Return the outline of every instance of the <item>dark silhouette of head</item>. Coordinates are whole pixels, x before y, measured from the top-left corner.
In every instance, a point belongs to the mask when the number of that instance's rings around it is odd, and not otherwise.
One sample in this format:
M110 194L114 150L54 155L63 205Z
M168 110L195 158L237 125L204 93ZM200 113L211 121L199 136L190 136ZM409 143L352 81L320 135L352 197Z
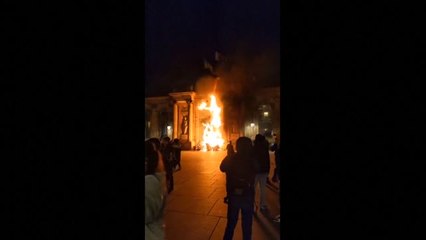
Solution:
M235 154L235 152L232 144L230 140L229 143L226 148L227 150L227 155L230 156Z
M170 138L166 136L166 137L163 138L163 142L166 143L170 143Z
M154 146L156 150L160 150L161 143L159 139L157 138L150 138L148 141L154 144Z
M248 157L251 155L252 151L252 147L253 147L251 139L247 137L240 137L239 139L238 137L236 144L237 154L244 157Z
M157 150L155 148L154 144L148 140L149 141L145 141L145 175L154 174L158 166L159 157L158 154Z
M261 142L265 139L263 135L259 134L258 133L255 137L254 143L255 142L256 143L260 143Z
M173 143L178 144L179 143L179 139L177 138L176 137L173 141Z

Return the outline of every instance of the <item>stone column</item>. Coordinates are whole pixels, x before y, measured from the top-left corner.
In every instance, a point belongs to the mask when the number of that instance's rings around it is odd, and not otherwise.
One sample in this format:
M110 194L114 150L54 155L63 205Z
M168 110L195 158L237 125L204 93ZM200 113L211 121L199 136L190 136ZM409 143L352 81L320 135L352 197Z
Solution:
M153 107L151 111L150 126L150 137L155 137L159 138L159 130L158 113L158 109L155 107Z
M193 108L193 125L194 123L193 130L194 146L200 141L199 130L200 123L199 122L199 113L196 106L197 106L198 101L198 99L196 103L195 101L197 100L194 99L192 108Z
M173 110L173 139L178 138L178 106L176 101L174 101Z
M193 106L193 102L191 99L187 101L189 110L189 140L191 143L191 147L193 147L195 143L194 138L195 127L194 126L194 113Z

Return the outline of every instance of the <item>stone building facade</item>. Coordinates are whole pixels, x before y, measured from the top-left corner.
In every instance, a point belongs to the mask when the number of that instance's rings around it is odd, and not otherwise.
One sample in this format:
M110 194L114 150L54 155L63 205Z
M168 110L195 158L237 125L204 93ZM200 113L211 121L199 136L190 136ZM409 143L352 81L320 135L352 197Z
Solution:
M209 95L194 91L186 92L173 92L168 94L168 96L152 97L145 98L145 138L149 138L154 137L159 138L167 136L172 139L177 138L181 141L184 150L188 150L200 144L202 139L204 129L203 124L209 117L209 112L198 110L198 106L204 101L209 102ZM254 139L255 135L259 133L263 134L271 140L272 134L280 132L280 87L259 89L252 97L253 103L250 107L237 107L240 109L234 109L225 102L221 102L222 111L223 127L222 135L225 141L231 141L235 144L236 139L241 136L246 136Z

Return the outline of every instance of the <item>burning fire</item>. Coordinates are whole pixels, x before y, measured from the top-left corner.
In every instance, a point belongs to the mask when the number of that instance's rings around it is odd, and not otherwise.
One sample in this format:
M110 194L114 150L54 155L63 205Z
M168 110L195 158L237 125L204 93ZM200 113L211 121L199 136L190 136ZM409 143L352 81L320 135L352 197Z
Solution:
M224 143L220 129L222 124L221 119L221 108L217 104L215 95L210 95L210 106L207 106L206 102L202 102L198 108L200 110L208 110L211 114L211 118L210 123L203 123L204 129L203 137L202 142L202 150L204 151L209 150L208 146L212 148L221 148Z

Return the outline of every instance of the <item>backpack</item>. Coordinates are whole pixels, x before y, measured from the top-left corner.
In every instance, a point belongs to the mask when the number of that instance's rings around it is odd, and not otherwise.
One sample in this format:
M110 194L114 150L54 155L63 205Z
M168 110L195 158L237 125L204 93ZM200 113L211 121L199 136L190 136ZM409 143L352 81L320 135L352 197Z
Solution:
M233 184L231 184L230 190L230 194L236 196L240 196L247 195L249 194L251 189L251 185L246 179L237 177L235 176L230 176L230 179L233 179Z
M235 164L231 169L231 171L226 173L228 177L227 181L230 181L229 186L229 194L235 196L246 196L253 192L253 186L250 182L248 178L241 175L245 175L243 170L248 170L240 167L239 168L239 163L234 162L233 164Z

